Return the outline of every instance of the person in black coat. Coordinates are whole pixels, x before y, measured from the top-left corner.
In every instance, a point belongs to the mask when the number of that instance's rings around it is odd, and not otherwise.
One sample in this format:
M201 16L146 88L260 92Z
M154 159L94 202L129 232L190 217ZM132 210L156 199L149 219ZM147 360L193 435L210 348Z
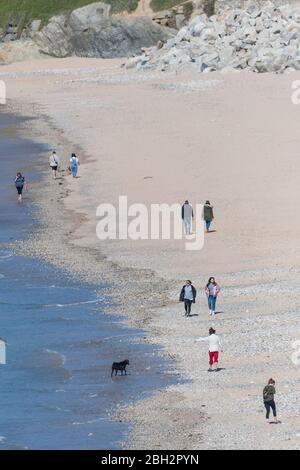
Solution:
M183 286L181 291L179 300L180 302L184 302L185 310L185 316L190 316L192 303L195 303L196 297L196 290L191 281L187 280L185 285Z

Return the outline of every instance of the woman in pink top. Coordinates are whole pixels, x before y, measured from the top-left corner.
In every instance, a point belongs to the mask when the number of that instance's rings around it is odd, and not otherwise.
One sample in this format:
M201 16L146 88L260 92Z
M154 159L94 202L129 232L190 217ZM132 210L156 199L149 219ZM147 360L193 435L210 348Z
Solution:
M221 290L219 286L216 282L214 277L210 277L207 284L205 288L205 292L207 296L208 302L209 312L211 316L215 316L215 312L217 297L220 291Z

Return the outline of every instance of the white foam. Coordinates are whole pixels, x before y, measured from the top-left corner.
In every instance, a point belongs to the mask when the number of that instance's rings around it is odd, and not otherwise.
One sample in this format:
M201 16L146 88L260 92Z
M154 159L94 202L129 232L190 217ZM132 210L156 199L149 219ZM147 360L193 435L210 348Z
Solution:
M101 418L95 418L97 419L90 420L83 422L73 422L72 425L77 425L75 426L81 425L92 424L96 423L100 421L104 421L108 419L103 417Z
M61 303L53 304L48 304L44 305L44 307L51 308L56 307L60 308L76 306L81 305L90 304L94 304L99 303L103 301L103 298L102 297L92 300L85 301L79 302L70 303L66 304L59 304Z
M60 359L62 367L64 365L66 361L66 357L62 354L54 350L46 349L44 349L45 352L49 354L54 355L58 357Z
M9 258L13 256L13 253L9 252L5 254L1 254L0 256L0 260L8 259Z

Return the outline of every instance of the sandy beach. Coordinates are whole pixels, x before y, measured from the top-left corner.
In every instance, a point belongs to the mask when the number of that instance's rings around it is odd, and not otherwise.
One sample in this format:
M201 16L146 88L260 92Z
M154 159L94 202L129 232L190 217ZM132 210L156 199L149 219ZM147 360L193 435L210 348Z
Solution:
M164 354L172 359L183 383L158 391L151 399L138 402L118 411L118 418L132 423L132 430L123 448L149 449L300 449L300 418L297 412L300 398L299 366L292 362L293 343L300 339L299 309L300 305L300 257L299 253L300 217L297 205L300 193L298 178L300 168L298 137L300 107L291 103L292 82L300 78L299 72L288 75L241 73L180 74L131 71L121 69L122 60L107 60L70 58L41 60L0 67L0 79L6 82L10 110L37 118L23 128L25 134L56 149L66 170L71 152L75 151L81 159L79 178L74 180L65 172L54 182L45 160L45 180L34 185L41 224L35 237L17 248L27 253L50 261L85 279L113 285L108 291L128 324L146 329L148 342L162 345ZM183 203L186 198L194 205L210 200L215 210L214 233L205 235L205 245L201 251L185 251L183 240L119 240L101 241L96 237L97 208L103 201L117 206L119 195L127 195L129 203ZM217 374L207 374L207 345L193 341L200 336L206 336L212 323L222 338L224 352L221 356L222 371ZM261 391L270 376L277 381L277 404L282 424L273 427L265 422ZM186 278L191 279L199 292L192 318L184 318L182 305L177 302L180 290ZM208 316L204 287L210 275L215 276L222 289L218 302L218 314L213 320Z

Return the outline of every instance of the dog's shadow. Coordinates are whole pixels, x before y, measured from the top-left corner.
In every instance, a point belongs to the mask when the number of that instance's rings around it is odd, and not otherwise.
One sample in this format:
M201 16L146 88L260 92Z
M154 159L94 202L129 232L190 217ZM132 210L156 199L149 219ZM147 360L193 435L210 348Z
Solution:
M132 375L132 374L128 372L125 376L125 374L121 375L121 374L111 376L111 379L121 379L126 377Z

